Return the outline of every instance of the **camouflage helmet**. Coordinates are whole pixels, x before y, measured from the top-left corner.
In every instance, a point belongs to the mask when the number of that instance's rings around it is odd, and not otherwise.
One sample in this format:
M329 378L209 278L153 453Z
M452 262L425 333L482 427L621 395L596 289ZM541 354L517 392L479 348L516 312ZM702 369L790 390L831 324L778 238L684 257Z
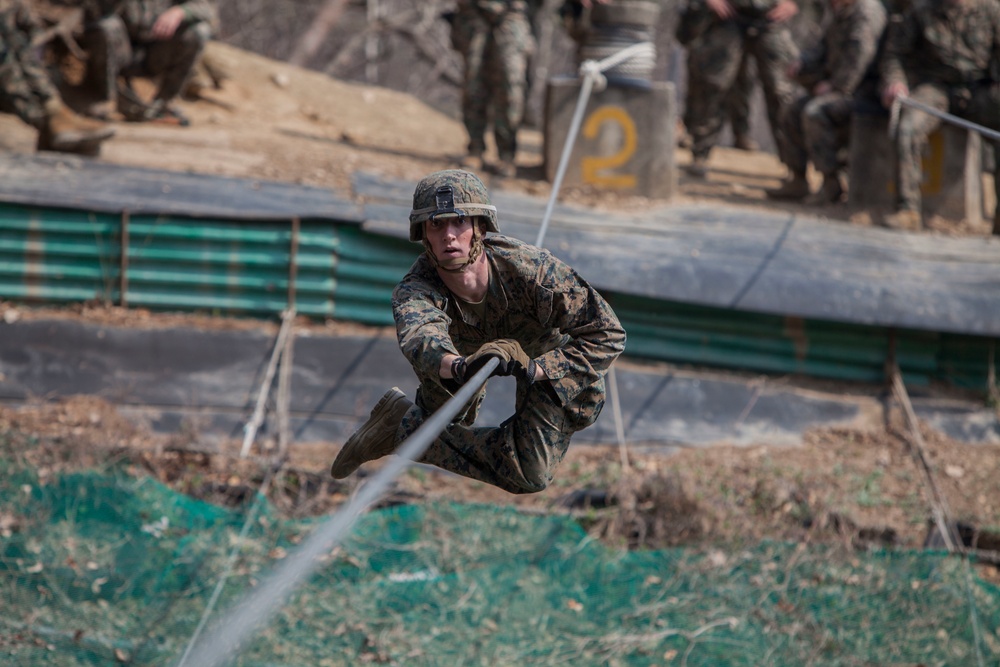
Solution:
M423 223L430 218L450 216L479 217L485 220L485 231L499 233L496 207L491 204L488 192L482 181L473 173L460 170L444 170L433 173L422 179L417 185L414 192L412 209L409 216L410 226L409 239L414 242L421 242L423 238Z

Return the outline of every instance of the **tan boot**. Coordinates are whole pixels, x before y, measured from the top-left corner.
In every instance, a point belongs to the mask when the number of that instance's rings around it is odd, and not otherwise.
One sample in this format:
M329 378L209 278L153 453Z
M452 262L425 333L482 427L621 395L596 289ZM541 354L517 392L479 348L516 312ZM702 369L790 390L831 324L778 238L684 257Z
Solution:
M513 161L509 160L502 160L496 164L495 169L496 174L505 178L512 178L516 176L517 170Z
M920 212L912 209L902 209L886 216L883 220L883 225L892 229L914 231L922 229L922 221Z
M824 176L823 184L817 192L809 196L805 202L809 205L826 205L840 202L844 194L844 190L839 177L836 174Z
M807 181L804 175L794 175L790 180L786 180L779 188L765 189L765 193L768 198L782 200L801 200L806 198L810 193L810 189Z
M46 107L48 114L46 126L40 130L38 141L38 150L47 150L91 154L98 150L101 143L114 135L115 129L103 123L79 116L58 100L52 100Z
M482 170L483 166L483 159L481 154L469 154L460 159L460 165L463 169L474 172Z
M336 479L343 479L352 473L363 463L383 457L394 452L397 447L395 436L401 420L413 404L399 388L393 386L379 401L372 410L369 418L363 426L351 436L341 449L331 467L331 476Z

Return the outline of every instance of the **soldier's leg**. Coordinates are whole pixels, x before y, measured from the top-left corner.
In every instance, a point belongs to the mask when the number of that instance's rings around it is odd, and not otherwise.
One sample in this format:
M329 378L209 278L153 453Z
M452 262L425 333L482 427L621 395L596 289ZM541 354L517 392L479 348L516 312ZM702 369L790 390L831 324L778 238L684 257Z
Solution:
M488 32L481 26L476 25L476 31L469 38L464 60L465 65L463 78L462 101L462 118L469 138L468 155L474 158L481 158L485 150L485 136L488 120L489 96L490 92L485 70L486 54L489 38Z
M541 491L550 483L555 468L567 450L572 432L578 428L568 422L567 409L561 406L545 382L537 382L526 387L518 386L518 411L498 427L476 427L458 423L451 424L428 449L421 461L461 475L491 484L513 493L529 493ZM403 418L396 440L401 442L415 431L429 414L415 405Z
M781 119L781 132L786 141L786 163L790 177L779 188L766 190L766 196L775 199L801 200L810 194L807 178L807 172L809 155L807 151L806 137L804 127L804 115L812 100L808 95L802 95L784 108Z
M900 110L896 139L897 175L897 197L896 206L898 211L919 212L921 208L922 156L929 135L943 122L933 115L903 105ZM910 91L910 98L942 111L948 111L948 96L944 89L930 84L923 84Z
M206 22L198 22L180 27L171 39L154 42L148 46L144 67L149 74L161 77L154 100L167 104L175 99L181 92L194 70L195 66L211 36L211 26Z
M968 109L965 114L971 121L1000 132L1000 84L994 84L989 86L983 86L974 90ZM1000 141L993 141L994 168L995 206L992 234L1000 235Z
M755 150L759 148L750 136L750 106L755 84L755 69L752 57L748 52L744 52L736 80L727 97L726 104L728 118L731 126L735 147L742 150Z
M0 9L0 111L14 114L26 123L40 130L46 125L48 113L45 106L52 100L58 99L58 94L46 75L42 66L32 55L31 32L24 23L26 15L18 4Z
M132 64L133 54L130 38L124 23L116 14L101 19L87 26L83 39L83 45L88 52L86 80L98 99L106 105L117 100L117 83L119 75ZM103 113L104 109L99 106L98 111Z
M811 203L818 204L835 203L843 197L844 190L840 175L842 167L840 153L847 145L854 102L852 98L840 93L832 92L813 99L806 106L802 114L803 133L805 145L808 155L814 166L823 176L823 184Z
M101 142L113 135L114 129L80 117L64 105L56 89L49 79L31 43L31 26L25 25L18 6L14 5L0 11L0 111L13 113L38 130L38 149L96 154Z
M768 28L762 28L756 37L747 39L747 47L754 56L763 90L769 123L777 146L779 158L787 165L790 159L788 155L792 150L782 130L781 121L784 110L795 98L795 86L787 75L787 67L799 54L787 28L775 26Z
M516 149L517 132L524 115L527 80L527 72L529 59L534 49L534 42L528 17L520 12L510 12L493 31L494 57L491 64L495 67L492 77L494 135L496 140L500 162L499 169L512 172Z
M706 159L712 147L718 143L724 121L725 101L736 79L743 56L743 39L739 28L731 22L713 24L700 39L693 42L688 54L688 70L686 102L684 116L684 123L692 139L692 152L696 161Z

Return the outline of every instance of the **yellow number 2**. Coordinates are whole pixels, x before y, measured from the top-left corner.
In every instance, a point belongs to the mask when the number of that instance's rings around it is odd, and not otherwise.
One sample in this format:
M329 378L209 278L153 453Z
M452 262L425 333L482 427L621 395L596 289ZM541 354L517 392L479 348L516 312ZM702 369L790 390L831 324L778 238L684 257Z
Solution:
M610 170L626 165L636 151L637 135L634 122L623 108L616 106L602 106L594 111L587 119L583 128L583 136L589 139L595 139L603 123L614 123L618 125L623 135L622 147L616 153L605 156L586 156L581 161L582 178L585 183L618 188L636 188L636 177L632 174L610 174L605 171Z

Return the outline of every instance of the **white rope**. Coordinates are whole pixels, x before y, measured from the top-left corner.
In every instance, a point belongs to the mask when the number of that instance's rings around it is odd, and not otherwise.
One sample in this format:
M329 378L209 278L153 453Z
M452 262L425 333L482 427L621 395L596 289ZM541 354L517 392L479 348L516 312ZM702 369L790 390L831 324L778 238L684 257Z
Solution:
M586 60L580 66L582 85L558 166L535 245L541 248L543 243L554 208L591 93L595 86L600 90L607 84L602 72L632 58L655 53L655 48L651 42L642 42L630 46L600 61ZM621 412L615 368L612 364L608 372L609 390L615 421L617 441L622 461L623 471L628 468L628 461L623 421Z
M499 361L491 358L450 400L428 419L396 450L395 455L368 482L361 486L348 504L325 521L257 587L232 608L209 635L199 641L208 618L230 573L256 507L252 508L222 577L177 667L190 663L199 667L219 667L239 655L248 639L322 563L322 556L328 553L344 539L361 513L380 498L397 477L418 459L487 380ZM587 61L580 66L584 83L559 168L536 244L541 246L570 153L581 123L583 112L595 82L604 82L603 71L654 47L651 43L643 41L598 62ZM610 372L620 445L625 444L613 365Z
M177 667L182 667L186 660L197 667L218 667L237 657L249 638L323 562L323 557L344 539L361 513L382 496L391 483L421 455L479 390L500 362L492 357L453 397L423 423L368 482L361 486L351 500L323 523L293 552L285 559L255 588L243 597L208 635L187 651Z
M910 97L900 95L894 99L890 113L890 136L895 136L898 127L899 111L899 105L905 105L966 129L977 132L982 135L996 141L1000 141L1000 132L975 123L927 105Z

